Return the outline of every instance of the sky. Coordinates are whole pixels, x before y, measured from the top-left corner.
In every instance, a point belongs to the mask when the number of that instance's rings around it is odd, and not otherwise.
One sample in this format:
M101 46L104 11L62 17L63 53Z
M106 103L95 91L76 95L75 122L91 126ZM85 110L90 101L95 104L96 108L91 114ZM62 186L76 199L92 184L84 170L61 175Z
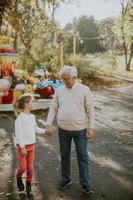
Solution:
M88 16L92 15L94 16L96 20L101 20L107 17L117 17L120 15L120 11L121 7L120 4L120 0L77 0L77 1L75 0L75 2L71 4L67 5L65 4L61 4L60 8L56 11L56 13L55 17L61 26L62 27L64 27L68 22L72 22L73 18L76 17L78 18L79 17L83 15L87 15Z

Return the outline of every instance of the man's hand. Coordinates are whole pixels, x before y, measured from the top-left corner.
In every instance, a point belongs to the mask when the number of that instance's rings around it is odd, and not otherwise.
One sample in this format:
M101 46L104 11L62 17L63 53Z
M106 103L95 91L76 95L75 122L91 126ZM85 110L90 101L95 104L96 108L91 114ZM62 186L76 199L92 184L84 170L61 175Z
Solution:
M50 125L46 125L46 128L45 133L47 136L51 136L53 133L53 127Z
M87 139L92 139L94 134L95 129L91 128L90 128L86 134Z
M27 155L27 152L25 147L23 147L22 149L21 147L21 152L23 156Z

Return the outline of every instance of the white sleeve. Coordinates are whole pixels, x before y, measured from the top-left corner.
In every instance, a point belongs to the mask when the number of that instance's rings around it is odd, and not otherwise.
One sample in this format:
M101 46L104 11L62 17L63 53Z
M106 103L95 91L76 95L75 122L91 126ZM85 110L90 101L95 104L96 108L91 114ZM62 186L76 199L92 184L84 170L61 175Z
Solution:
M35 132L39 134L45 134L45 129L43 128L38 127L37 124L36 117L35 120Z
M90 90L89 87L85 97L85 108L87 116L89 123L89 128L94 128L95 117L94 108L94 103L92 95Z
M25 147L25 143L23 139L23 122L22 118L19 117L16 121L15 124L15 134L17 139L17 143L19 144L21 148Z
M56 91L51 102L49 111L47 119L47 123L45 124L49 125L52 125L58 110L58 95L57 91Z

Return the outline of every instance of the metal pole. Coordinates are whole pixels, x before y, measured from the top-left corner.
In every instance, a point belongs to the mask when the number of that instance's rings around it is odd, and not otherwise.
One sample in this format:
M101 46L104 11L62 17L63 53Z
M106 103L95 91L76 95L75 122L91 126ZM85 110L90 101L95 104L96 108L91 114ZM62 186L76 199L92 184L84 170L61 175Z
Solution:
M73 64L75 67L76 61L76 33L74 33L73 38Z
M62 40L60 43L60 59L61 67L65 66L64 65L64 46Z

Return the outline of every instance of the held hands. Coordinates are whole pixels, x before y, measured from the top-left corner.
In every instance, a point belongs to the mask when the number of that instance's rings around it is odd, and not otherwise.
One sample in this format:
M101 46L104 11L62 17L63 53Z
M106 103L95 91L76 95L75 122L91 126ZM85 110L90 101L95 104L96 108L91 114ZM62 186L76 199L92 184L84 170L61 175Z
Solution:
M47 136L51 136L52 135L54 130L52 126L53 125L46 125L46 128L45 133Z
M27 155L27 152L25 147L23 147L22 149L21 147L21 152L23 156Z
M87 140L88 139L92 139L94 134L95 129L91 128L87 130L89 131L86 133Z

